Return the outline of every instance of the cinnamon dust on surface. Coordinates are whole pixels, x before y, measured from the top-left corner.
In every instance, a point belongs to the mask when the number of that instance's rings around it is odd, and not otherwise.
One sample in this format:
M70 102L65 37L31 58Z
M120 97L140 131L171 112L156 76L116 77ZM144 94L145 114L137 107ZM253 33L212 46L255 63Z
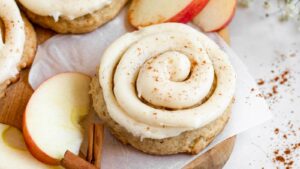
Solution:
M282 136L281 142L280 144L284 145L284 149L277 148L282 146L278 145L277 145L275 149L272 156L273 162L276 167L276 168L293 169L294 165L298 158L300 153L300 143L294 140L295 136L297 139L298 135L296 131L296 130L300 130L300 128L298 129L295 128L293 123L290 120L285 127L285 128L289 130L284 131L277 128L274 129L274 135L280 138ZM291 143L287 144L286 140L290 138L290 141L295 143Z
M288 81L290 76L289 77L290 71L288 70L286 70L268 80L259 79L257 82L257 83L259 86L268 85L267 87L270 87L269 92L265 92L263 93L263 97L266 99L268 99L278 94L279 92L278 88L279 88L284 85L286 85Z

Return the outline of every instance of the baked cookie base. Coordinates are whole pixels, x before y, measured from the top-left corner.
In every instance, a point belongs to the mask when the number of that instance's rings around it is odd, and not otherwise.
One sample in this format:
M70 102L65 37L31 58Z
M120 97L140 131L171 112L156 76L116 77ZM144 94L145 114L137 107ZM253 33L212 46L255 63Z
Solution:
M110 129L111 133L124 144L128 144L139 150L149 154L160 155L166 155L182 153L194 154L198 153L210 144L214 139L223 129L227 123L230 117L231 111L231 106L225 111L221 117L201 128L190 131L184 132L177 136L163 139L154 139L146 138L142 140L138 137L135 137L124 128L117 123L110 117L105 105L102 93L102 90L98 81L98 78L93 78L91 85L91 91L93 101L93 105L95 110L99 116L104 122L106 126Z
M48 28L54 30L55 32L62 33L75 33L77 34L90 32L94 30L109 21L115 17L126 3L129 0L112 0L111 4L91 14L88 14L84 16L71 20L62 17L61 16L57 22L50 16L42 16L38 15L27 9L23 6L21 4L21 7L24 12L31 21L45 28Z
M20 70L27 67L31 65L34 59L36 53L37 45L37 39L35 31L32 25L26 17L22 14L23 22L24 20L25 30L25 41L23 54L20 62L18 66L19 71ZM18 77L12 77L12 78L7 80L1 84L0 85L0 98L4 97L6 88L11 84L17 81L18 79ZM0 25L1 27L1 23Z

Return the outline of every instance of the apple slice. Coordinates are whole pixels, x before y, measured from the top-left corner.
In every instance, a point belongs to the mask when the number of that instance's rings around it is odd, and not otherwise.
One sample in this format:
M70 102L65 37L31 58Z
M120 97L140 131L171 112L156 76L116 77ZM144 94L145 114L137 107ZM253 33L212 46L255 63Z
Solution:
M228 25L231 21L234 15L237 3L237 0L210 0L203 10L193 19L193 23L200 27L203 31L207 32L211 32L220 30Z
M222 29L218 31L219 36L222 37L225 42L229 45L230 43L230 36L229 32L228 27L226 27L222 28Z
M3 169L13 168L14 169L20 168L25 169L61 169L63 168L59 166L55 167L44 164L35 159L30 153L27 149L21 132L17 129L3 124L0 124L0 151L1 149L0 158L0 168Z
M129 22L134 26L138 28L143 27L150 25L155 24L166 22L178 22L185 23L191 20L195 16L204 8L208 1L209 0L133 0L130 6L129 11L128 18L129 16Z
M91 78L85 75L78 73L64 73L55 76L43 83L33 94L29 101L23 116L23 135L28 148L34 157L47 164L54 165L58 165L63 157L67 149L75 154L79 153L80 146L83 139L82 129L79 123L88 113L90 108L89 85Z

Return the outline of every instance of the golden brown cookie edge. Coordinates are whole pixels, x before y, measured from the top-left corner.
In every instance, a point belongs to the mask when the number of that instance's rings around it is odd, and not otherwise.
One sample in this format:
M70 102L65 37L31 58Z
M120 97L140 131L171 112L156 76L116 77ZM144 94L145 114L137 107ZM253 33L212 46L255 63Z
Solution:
M65 34L69 33L78 34L91 32L114 18L121 11L122 7L126 4L128 0L113 0L111 4L103 8L98 10L91 14L88 14L84 16L77 18L73 20L69 20L65 18L61 17L59 19L57 22L52 18L54 17L46 16L41 16L34 13L23 6L19 3L19 5L24 12L31 21L45 28L50 29L51 29L56 32Z
M198 153L208 146L223 129L226 125L230 117L231 111L231 104L228 108L219 118L212 122L201 128L190 131L186 131L178 136L162 139L152 139L146 138L142 140L138 137L134 136L123 127L117 123L110 117L105 105L102 94L102 90L99 83L98 78L94 77L91 83L91 92L93 102L93 106L99 117L103 120L105 124L113 135L124 144L128 144L137 149L141 151L149 154L158 155L168 155L181 153L194 154Z

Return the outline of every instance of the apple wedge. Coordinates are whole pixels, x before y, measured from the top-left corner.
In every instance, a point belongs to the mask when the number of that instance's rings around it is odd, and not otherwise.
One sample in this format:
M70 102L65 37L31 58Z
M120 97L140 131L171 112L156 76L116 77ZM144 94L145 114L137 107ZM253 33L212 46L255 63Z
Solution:
M22 133L17 129L3 124L0 124L0 132L1 136L0 141L0 151L1 149L0 158L0 168L3 169L7 169L11 168L15 169L19 168L26 169L61 169L63 168L59 166L55 167L47 165L43 163L42 163L33 157L27 149L25 144L24 141Z
M204 8L208 1L209 0L152 0L133 0L130 6L128 15L130 23L136 28L148 26L153 24L157 24L165 22L176 22L185 23L189 21L194 17Z
M55 76L49 79L40 86L33 94L29 101L23 116L23 133L26 144L32 155L42 162L51 165L58 165L63 157L67 149L75 154L79 153L80 146L83 139L82 129L79 123L88 113L90 108L89 85L91 79L86 75L79 73L64 73Z
M230 45L230 36L229 32L228 27L226 27L222 28L222 29L218 31L219 36L222 37L225 42L229 45Z
M237 3L237 0L210 0L203 10L193 19L193 23L201 28L203 31L208 32L218 31L227 26L231 21L234 15Z

